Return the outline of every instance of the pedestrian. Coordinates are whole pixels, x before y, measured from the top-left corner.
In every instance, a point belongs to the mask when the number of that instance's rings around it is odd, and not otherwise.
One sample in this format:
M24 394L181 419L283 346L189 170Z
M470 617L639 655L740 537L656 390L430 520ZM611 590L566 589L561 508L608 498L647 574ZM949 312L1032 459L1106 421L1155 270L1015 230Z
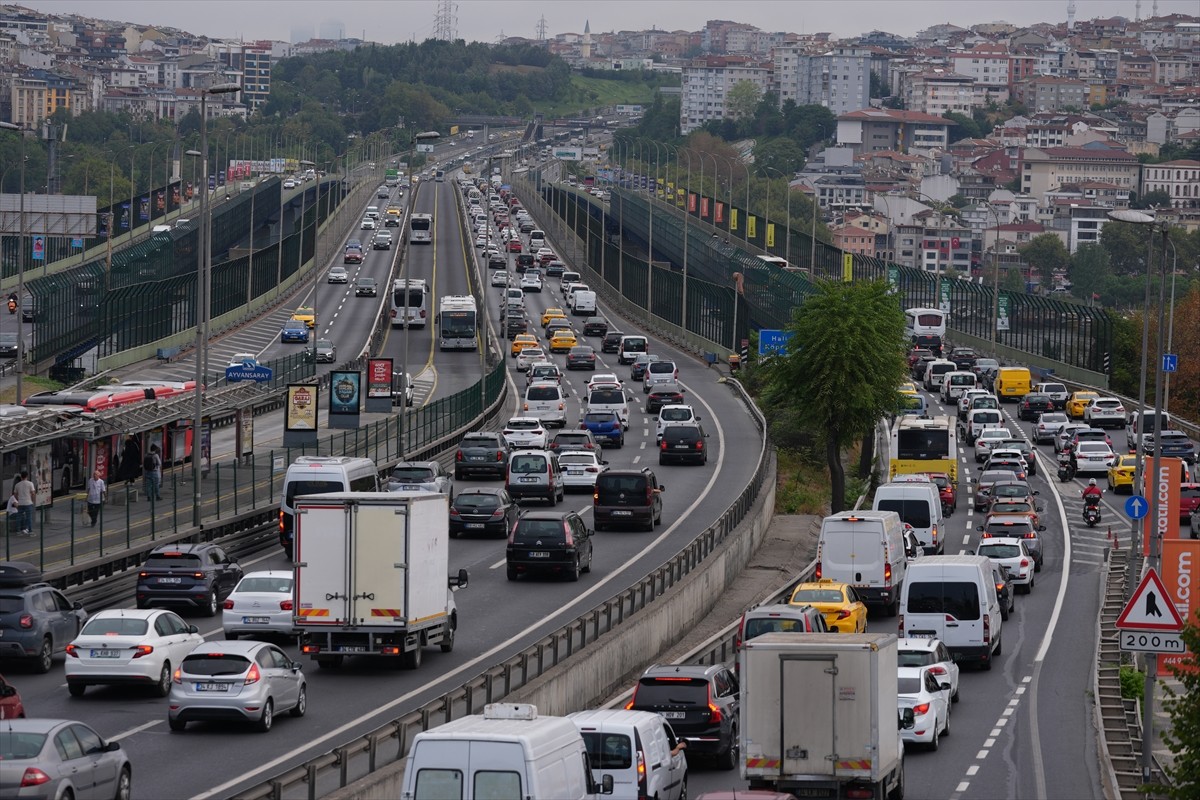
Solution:
M148 499L155 501L162 501L160 492L162 473L162 461L157 445L152 443L144 460L143 466L144 491Z
M18 482L13 486L13 494L16 499L19 513L20 535L33 536L33 512L36 495L36 487L30 479L28 471L21 471Z
M118 480L123 480L130 487L139 476L142 462L141 451L138 441L134 436L129 436L126 440L119 462Z
M105 482L101 476L101 472L97 468L87 482L87 509L91 526L94 527L97 523L98 516L102 505L106 498L107 487Z

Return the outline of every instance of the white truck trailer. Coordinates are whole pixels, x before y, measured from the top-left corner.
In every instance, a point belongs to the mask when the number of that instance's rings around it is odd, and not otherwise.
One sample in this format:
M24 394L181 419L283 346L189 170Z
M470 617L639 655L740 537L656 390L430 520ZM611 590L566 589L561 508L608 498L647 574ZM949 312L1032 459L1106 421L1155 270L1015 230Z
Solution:
M321 668L338 667L348 654L401 658L405 669L419 668L423 646L438 644L444 653L452 650L458 622L453 590L467 586L467 570L448 577L448 501L444 495L421 492L347 492L299 497L295 503L295 543L294 620L300 632L301 652L310 655Z
M739 735L742 758L741 775L755 788L791 792L803 797L867 797L878 800L903 798L904 777L902 726L911 723L911 711L902 715L898 709L897 674L897 637L892 634L812 634L768 633L746 642L740 654L741 700Z

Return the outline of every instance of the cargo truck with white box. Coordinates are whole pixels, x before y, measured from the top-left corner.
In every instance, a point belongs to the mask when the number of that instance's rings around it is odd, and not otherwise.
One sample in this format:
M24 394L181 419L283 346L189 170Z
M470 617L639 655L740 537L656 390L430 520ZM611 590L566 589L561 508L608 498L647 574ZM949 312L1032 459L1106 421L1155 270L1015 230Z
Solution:
M458 620L453 590L467 586L466 569L448 577L449 503L444 495L424 492L347 492L299 497L295 503L295 566L294 595L295 623L300 632L300 649L324 669L340 666L345 656L400 657L405 668L415 669L420 666L423 647L437 644L444 653L452 651Z
M747 641L740 652L741 700L739 733L742 762L741 773L753 789L770 789L803 797L867 797L879 800L904 796L904 747L900 729L912 725L912 709L898 710L897 637L891 634L768 633Z

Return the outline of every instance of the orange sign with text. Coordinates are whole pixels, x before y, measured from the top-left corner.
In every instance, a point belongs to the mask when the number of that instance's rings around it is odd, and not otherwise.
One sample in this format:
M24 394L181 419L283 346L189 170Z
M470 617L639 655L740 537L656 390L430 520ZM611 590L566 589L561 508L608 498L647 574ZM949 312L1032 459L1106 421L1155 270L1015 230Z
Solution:
M1200 625L1200 617L1196 616L1200 608L1200 588L1197 584L1198 574L1200 570L1200 540L1163 539L1161 553L1161 578L1167 593L1167 601L1172 603L1186 624L1194 626ZM1195 662L1196 654L1188 652L1180 655L1159 654L1158 659L1158 676L1172 675L1171 666L1185 666L1193 670L1197 669Z
M1148 522L1152 527L1148 529L1163 542L1180 539L1180 491L1182 480L1182 463L1180 459L1171 457L1160 458L1158 474L1147 481L1148 491L1157 493L1157 520L1143 522L1144 527ZM1143 536L1143 555L1149 556L1150 536ZM1152 462L1147 459L1147 470L1149 473Z

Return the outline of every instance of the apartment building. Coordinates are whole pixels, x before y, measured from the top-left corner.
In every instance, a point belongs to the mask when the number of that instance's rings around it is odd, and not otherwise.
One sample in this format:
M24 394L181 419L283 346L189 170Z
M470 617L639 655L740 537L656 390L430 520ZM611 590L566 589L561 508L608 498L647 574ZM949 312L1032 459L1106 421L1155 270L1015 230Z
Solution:
M34 70L25 75L12 76L11 85L11 95L10 99L13 123L27 130L37 129L43 120L62 109L71 110L73 106L73 99L79 97L79 90L73 79L42 70Z
M1089 103L1089 88L1087 83L1075 78L1051 76L1037 76L1019 86L1015 96L1032 110L1039 112L1073 109L1082 110L1087 108Z
M774 47L773 52L774 79L773 87L778 94L781 103L789 99L800 105L821 105L830 109L835 115L870 107L870 78L872 54L868 48L850 47L837 47L827 53L815 54L809 53L806 46L795 44Z
M724 56L710 56L693 60L682 69L680 124L681 133L685 135L711 120L721 120L727 116L727 97L729 90L742 81L748 81L756 86L762 93L770 89L770 70L768 66L744 57Z
M909 76L905 84L904 97L906 109L939 116L952 111L970 116L975 108L982 107L986 102L985 87L978 85L972 77L955 73L941 68L931 68Z
M973 79L976 84L994 89L1008 89L1010 80L1010 56L1006 45L992 42L978 43L968 50L951 53L949 57L949 65L954 73L967 76Z
M869 108L843 114L838 117L837 141L839 145L847 146L857 155L879 151L926 152L932 149L945 149L948 143L948 133L951 123L943 117L914 111Z
M1021 192L1041 198L1048 191L1058 188L1064 184L1076 184L1097 181L1108 183L1124 188L1136 188L1140 177L1140 165L1135 155L1126 151L1099 145L1089 145L1080 147L1025 148L1021 154Z
M1144 194L1155 191L1165 192L1170 196L1172 208L1200 208L1200 161L1190 160L1176 160L1157 164L1147 164L1142 166L1141 186L1140 192Z
M940 274L952 269L964 273L970 273L972 241L970 229L961 225L952 217L945 216L933 211L925 211L914 215L912 223L896 226L895 258L898 264Z

